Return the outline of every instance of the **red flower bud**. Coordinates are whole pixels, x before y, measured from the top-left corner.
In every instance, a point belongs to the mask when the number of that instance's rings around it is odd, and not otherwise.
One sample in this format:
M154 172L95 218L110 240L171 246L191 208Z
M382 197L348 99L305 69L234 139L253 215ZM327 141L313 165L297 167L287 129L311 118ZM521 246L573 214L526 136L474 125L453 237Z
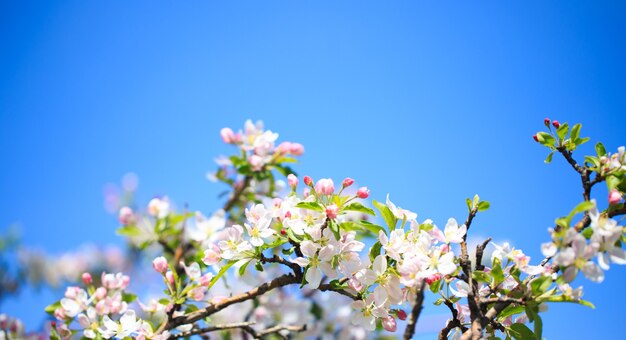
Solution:
M396 315L399 319L405 321L407 317L407 313L403 310L398 310L396 313Z
M312 186L313 181L311 177L309 176L304 176L303 180L305 184L305 185L310 186Z
M553 126L558 129L560 127L560 123L556 120L555 119L552 123Z
M280 233L282 233L280 234L284 236L287 235L287 233L285 229L281 229Z
M89 285L93 282L92 277L89 272L86 272L82 274L82 280L85 285Z
M538 137L536 133L534 136L533 134L533 138L537 143L538 141Z
M354 182L354 179L350 178L345 178L342 183L343 188L351 186Z
M549 118L545 118L544 121L544 123L548 128L550 124L550 120Z

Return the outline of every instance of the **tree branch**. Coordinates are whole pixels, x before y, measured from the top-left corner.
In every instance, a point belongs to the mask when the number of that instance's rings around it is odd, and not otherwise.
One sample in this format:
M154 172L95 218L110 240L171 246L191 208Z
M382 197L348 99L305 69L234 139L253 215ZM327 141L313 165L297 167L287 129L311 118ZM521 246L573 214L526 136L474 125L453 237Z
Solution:
M417 289L416 296L415 304L414 302L411 313L408 318L408 319L404 334L404 339L409 340L413 337L415 330L416 325L420 315L423 308L424 296L424 292L425 282L423 279Z

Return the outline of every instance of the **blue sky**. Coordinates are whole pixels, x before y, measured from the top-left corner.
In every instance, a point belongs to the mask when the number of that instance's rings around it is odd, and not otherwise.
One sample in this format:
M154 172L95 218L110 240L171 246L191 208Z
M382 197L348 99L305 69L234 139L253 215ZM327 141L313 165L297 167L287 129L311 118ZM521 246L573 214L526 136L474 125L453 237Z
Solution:
M57 253L90 242L119 244L115 220L103 210L102 189L106 182L117 182L128 170L139 174L143 200L160 193L207 213L218 207L217 194L224 188L205 180L205 172L214 169L213 157L231 150L218 139L221 126L240 127L246 118L261 119L284 140L300 141L307 149L297 170L314 178L350 176L371 188L373 197L382 201L388 192L394 202L442 225L448 217L465 218L465 198L477 193L492 203L492 209L477 219L470 232L477 236L511 241L539 261L539 244L549 239L546 230L557 216L565 214L580 200L579 180L560 158L549 166L542 163L547 151L533 142L531 136L542 127L543 117L583 123L583 135L602 140L610 151L626 143L626 83L626 7L620 1L503 3L493 1L445 6L422 2L328 1L134 2L115 1L5 2L0 3L0 160L0 230L16 222L22 226L24 244ZM621 333L621 309L614 299L626 276L626 268L612 268L601 286L582 279L586 298L597 304L594 312L578 305L552 306L545 318L546 338L612 338ZM29 292L2 307L34 324L42 319L33 314L47 304L50 294ZM426 306L427 313L437 314L435 306ZM597 191L605 203L605 190Z

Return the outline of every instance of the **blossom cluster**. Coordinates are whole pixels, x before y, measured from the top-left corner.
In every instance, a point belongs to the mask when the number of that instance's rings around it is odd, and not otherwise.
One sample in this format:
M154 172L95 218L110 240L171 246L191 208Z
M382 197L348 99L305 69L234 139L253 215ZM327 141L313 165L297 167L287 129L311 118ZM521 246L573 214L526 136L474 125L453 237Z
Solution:
M356 186L353 178L345 178L339 185L329 178L298 177L286 164L304 152L301 144L286 142L276 145L277 134L247 120L242 132L226 128L221 131L223 142L237 146L241 154L220 161L220 169L212 177L229 185L233 190L225 205L207 217L199 211L178 213L168 197L155 197L148 202L143 212L124 205L119 211L120 234L128 237L140 250L155 249L163 253L150 257L154 271L160 275L165 287L164 296L133 308L134 295L127 293L129 276L103 273L97 285L88 273L83 276L84 289L78 286L69 287L60 301L50 306L49 310L58 320L55 331L59 338L68 338L76 326L86 338L116 338L161 339L197 334L217 320L238 320L246 325L225 327L223 333L274 331L292 335L288 327L304 323L307 327L298 330L302 337L330 337L367 338L372 331L396 332L400 323L428 289L439 297L434 305L446 305L452 314L439 338L459 337L489 318L484 330L494 337L497 331L517 339L530 332L541 339L541 317L548 302L574 302L591 305L582 299L582 287L573 289L570 285L580 271L594 282L601 282L610 263L626 264L626 253L622 247L625 228L610 216L622 213L626 166L623 146L613 156L597 145L597 156L589 156L585 165L573 165L591 188L590 173L597 173L593 184L606 180L609 190L609 210L599 211L596 202L587 198L566 217L557 219L557 226L550 231L553 240L540 247L546 258L539 264L532 264L529 255L507 243L484 242L471 257L466 239L474 217L491 205L477 196L467 202L469 216L464 224L450 217L441 230L431 219L419 221L415 212L399 207L387 196L385 202L369 201L370 189ZM548 120L549 132L538 133L534 138L552 151L547 162L556 151L571 159L571 152L589 139L579 137L580 126ZM239 284L231 285L233 276L259 287L237 295L234 290ZM247 314L224 309L234 302L246 304ZM286 184L275 178L274 170L286 176ZM327 291L340 294L342 299L328 299ZM575 226L572 219L579 213L585 214ZM536 326L533 332L525 324L532 322ZM299 283L301 290L286 287ZM482 257L489 244L490 256ZM488 317L485 310L497 310Z

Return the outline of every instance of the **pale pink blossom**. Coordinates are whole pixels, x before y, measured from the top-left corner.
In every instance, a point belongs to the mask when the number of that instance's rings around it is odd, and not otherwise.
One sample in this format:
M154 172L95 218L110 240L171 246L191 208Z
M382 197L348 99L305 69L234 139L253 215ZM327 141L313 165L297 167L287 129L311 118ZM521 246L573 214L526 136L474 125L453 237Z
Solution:
M332 195L334 192L334 184L332 180L333 179L323 178L319 180L318 180L315 185L315 192L319 195Z
M162 256L158 256L160 257L157 257L153 260L152 265L155 271L162 274L166 273L168 269L168 263L166 258Z

